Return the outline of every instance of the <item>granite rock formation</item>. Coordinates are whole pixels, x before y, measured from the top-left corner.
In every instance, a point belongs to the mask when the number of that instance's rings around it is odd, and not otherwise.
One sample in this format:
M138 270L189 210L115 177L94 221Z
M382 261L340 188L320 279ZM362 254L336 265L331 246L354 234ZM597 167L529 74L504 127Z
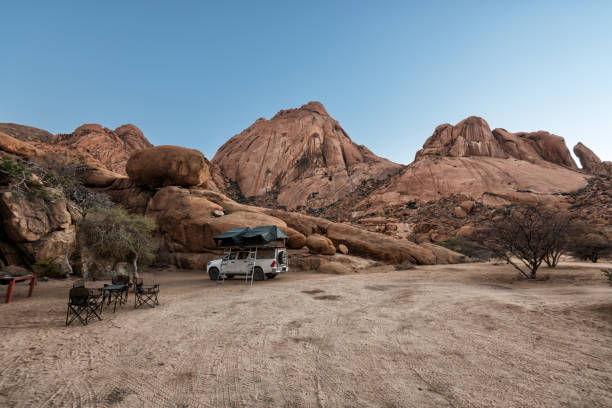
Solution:
M153 187L177 186L188 187L203 185L210 177L209 167L207 161L202 153L196 150L177 146L158 146L142 149L135 152L128 160L126 170L131 180L138 184Z
M612 162L608 161L603 162L595 153L583 144L580 142L573 148L574 152L579 159L583 170L591 174L607 177L612 177Z
M246 129L226 142L218 151L212 161L216 182L222 178L218 173L231 182L235 183L243 196L248 197L275 194L278 205L291 209L303 206L318 208L335 202L347 195L365 179L382 179L400 170L401 166L377 156L364 146L356 145L337 122L327 112L320 102L311 102L297 109L282 110L269 120L261 118Z

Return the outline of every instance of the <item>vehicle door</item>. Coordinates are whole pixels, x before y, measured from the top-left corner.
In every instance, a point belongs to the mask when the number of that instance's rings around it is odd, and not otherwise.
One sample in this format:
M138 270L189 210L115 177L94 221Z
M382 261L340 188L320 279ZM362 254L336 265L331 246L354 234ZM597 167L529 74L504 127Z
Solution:
M241 251L237 253L237 255L235 263L235 273L245 273L247 272L248 262L249 252L245 251Z
M228 259L224 261L225 266L222 268L225 269L221 272L228 273L232 273L235 271L236 265L236 258L237 252L230 252L227 258Z

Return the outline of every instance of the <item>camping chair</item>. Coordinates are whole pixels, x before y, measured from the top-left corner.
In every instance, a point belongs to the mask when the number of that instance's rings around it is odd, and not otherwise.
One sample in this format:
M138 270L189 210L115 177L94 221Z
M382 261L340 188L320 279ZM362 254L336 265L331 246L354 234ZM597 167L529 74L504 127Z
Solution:
M82 287L71 288L69 294L69 299L66 318L66 326L70 325L74 320L78 318L82 325L87 325L90 317L94 316L101 320L102 320L98 311L101 311L101 303L98 296L90 292L89 289Z
M147 304L152 307L154 307L159 304L157 296L159 292L159 285L144 285L142 279L138 278L135 282L135 309L145 304Z
M101 320L102 320L101 316L104 303L104 294L102 290L98 289L88 289L89 293L89 298L88 298L90 306L90 311L88 317L94 316Z

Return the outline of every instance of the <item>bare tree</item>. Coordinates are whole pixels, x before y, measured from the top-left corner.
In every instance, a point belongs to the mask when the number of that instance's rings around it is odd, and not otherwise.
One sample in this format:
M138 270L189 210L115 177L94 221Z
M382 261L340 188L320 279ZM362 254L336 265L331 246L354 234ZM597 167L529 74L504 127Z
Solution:
M549 223L549 227L551 235L552 244L548 253L545 257L544 260L547 265L552 268L556 267L560 259L560 257L568 251L571 244L571 236L576 232L575 219L571 215L564 213L555 213L550 210L546 210L545 216Z
M566 216L545 207L538 207L527 205L515 205L507 207L501 217L497 217L489 224L485 234L481 238L483 245L494 253L496 257L503 259L514 267L524 276L529 279L535 279L537 270L548 256L550 262L555 264L565 249L570 219Z
M595 263L602 257L606 257L612 255L612 241L606 237L604 233L596 228L591 226L582 226L581 230L572 239L570 244L572 254L576 257L585 260L590 260Z

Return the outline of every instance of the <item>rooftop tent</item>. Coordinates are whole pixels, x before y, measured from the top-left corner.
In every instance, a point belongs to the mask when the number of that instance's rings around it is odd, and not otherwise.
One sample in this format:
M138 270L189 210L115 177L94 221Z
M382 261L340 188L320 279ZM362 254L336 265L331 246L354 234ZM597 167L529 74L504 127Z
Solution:
M278 241L288 239L288 236L283 233L277 226L258 226L242 235L242 240L245 245L264 245L274 241Z
M227 231L213 238L219 247L239 246L243 244L242 238L247 232L252 231L247 227L242 228L234 228Z

